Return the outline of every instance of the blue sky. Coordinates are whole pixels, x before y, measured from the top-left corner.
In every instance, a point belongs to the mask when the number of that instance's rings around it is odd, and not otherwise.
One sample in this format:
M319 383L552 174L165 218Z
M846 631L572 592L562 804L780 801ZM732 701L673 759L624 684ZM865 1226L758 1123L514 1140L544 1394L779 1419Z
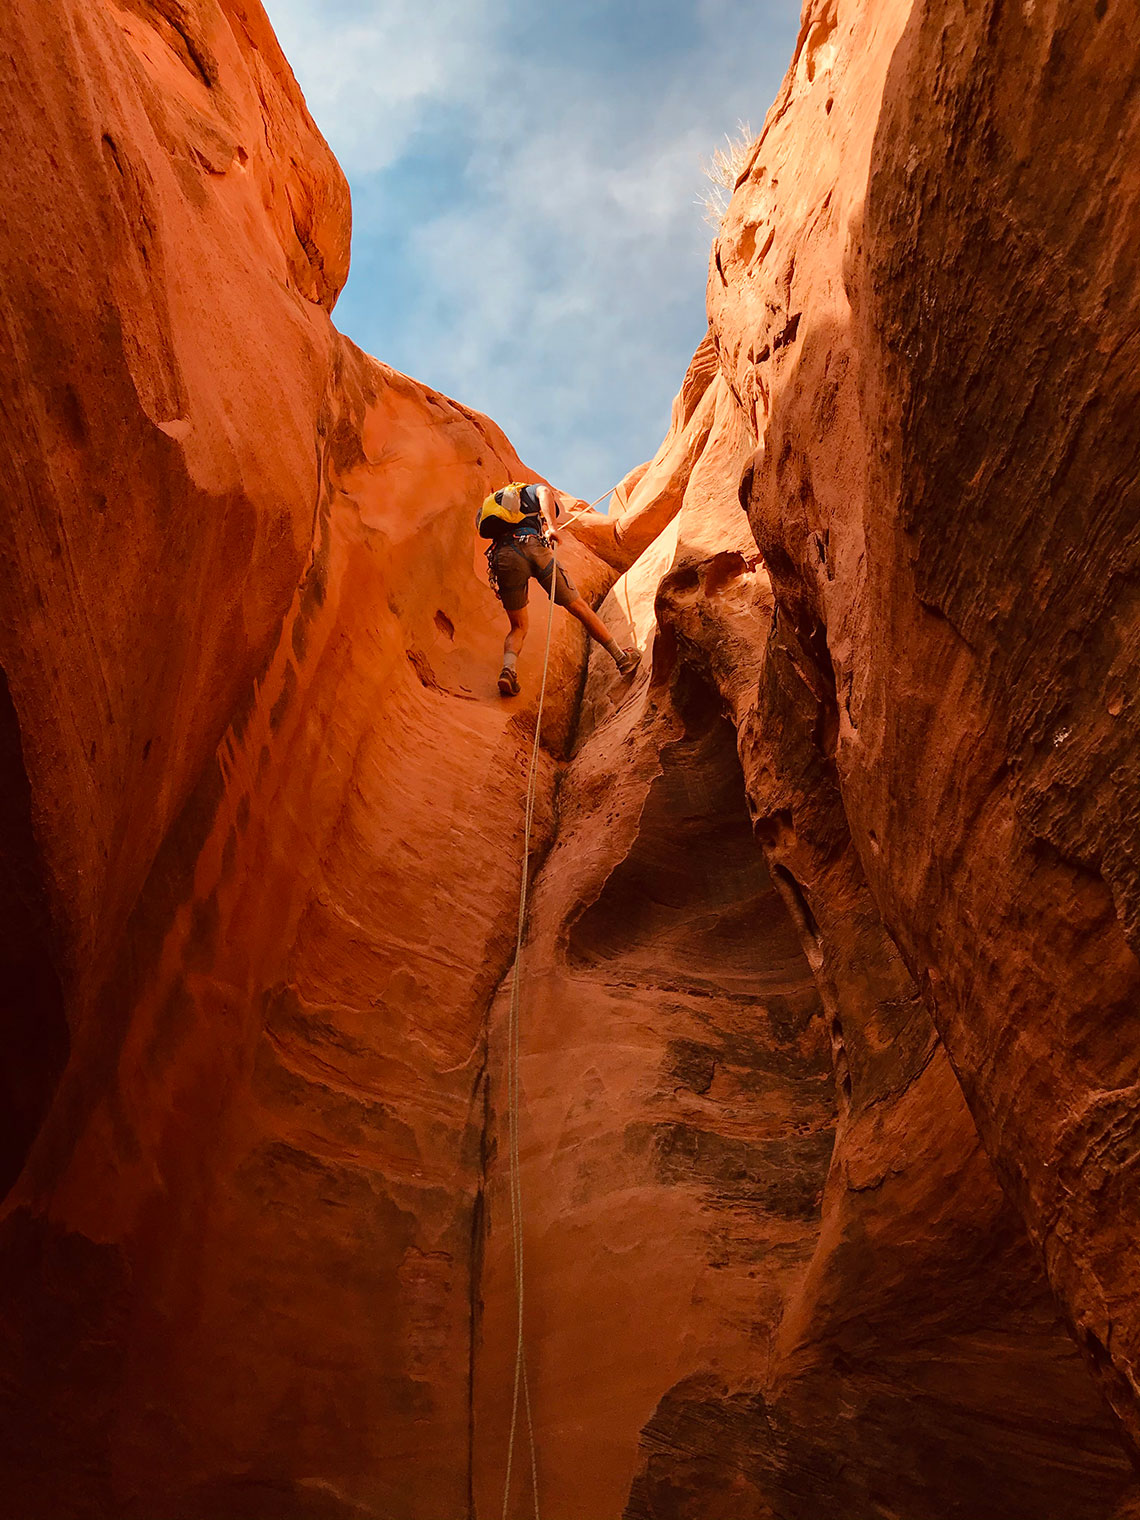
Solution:
M494 417L525 461L563 488L592 499L656 451L690 355L705 331L704 291L711 232L698 201L708 187L701 165L742 119L758 132L792 54L798 22L797 0L356 0L264 0L318 124L349 175L354 205L353 273L334 315L339 328L376 357Z

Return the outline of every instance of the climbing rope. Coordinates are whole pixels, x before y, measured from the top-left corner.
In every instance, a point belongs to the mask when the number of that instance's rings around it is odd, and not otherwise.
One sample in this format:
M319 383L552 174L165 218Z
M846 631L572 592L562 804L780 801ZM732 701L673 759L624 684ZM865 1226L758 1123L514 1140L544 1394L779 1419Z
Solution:
M558 531L587 512L593 510L600 501L613 494L621 483L620 479L615 485L604 492L597 498L586 506L571 513L564 519L554 525Z
M588 509L592 510L604 498L613 494L621 483L620 479L614 486L603 492L600 496L590 503ZM626 478L623 475L622 479Z
M529 885L529 851L536 799L542 718L552 639L558 567L556 548L552 547L548 624L526 795L515 958L512 976L507 1043L508 1153L516 1306L516 1360L502 1512L503 1520L507 1520L520 1399L525 1410L529 1440L534 1520L540 1520L537 1471L537 1455L525 1352L524 1321L524 1257L519 1125L520 1012L523 948Z
M502 1512L503 1520L508 1518L520 1400L526 1415L530 1457L534 1520L540 1520L536 1445L525 1348L524 1320L525 1276L519 1125L520 1091L520 1019L523 949L529 890L529 854L536 800L542 719L550 658L558 570L556 546L552 543L548 622L534 734L527 781L515 955L508 1016L507 1050L508 1161L516 1306L516 1353ZM593 507L616 489L620 481L586 507L568 517L556 527L560 528Z

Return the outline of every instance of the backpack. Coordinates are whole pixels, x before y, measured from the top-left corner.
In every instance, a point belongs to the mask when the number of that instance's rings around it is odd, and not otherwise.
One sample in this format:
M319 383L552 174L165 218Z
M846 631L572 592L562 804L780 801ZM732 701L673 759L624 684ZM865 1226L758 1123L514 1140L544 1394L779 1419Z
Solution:
M536 534L544 544L548 542L535 484L514 482L485 498L476 516L476 524L480 537L492 539L485 553L488 569L488 579L492 590L498 595L499 589L496 565L496 556L499 544L512 535L508 530L534 517L539 522Z
M537 516L541 519L541 508L537 498L537 493L533 483L516 483L508 485L485 498L476 518L477 530L482 538L497 538L503 535L490 525L493 521L515 527L529 517Z

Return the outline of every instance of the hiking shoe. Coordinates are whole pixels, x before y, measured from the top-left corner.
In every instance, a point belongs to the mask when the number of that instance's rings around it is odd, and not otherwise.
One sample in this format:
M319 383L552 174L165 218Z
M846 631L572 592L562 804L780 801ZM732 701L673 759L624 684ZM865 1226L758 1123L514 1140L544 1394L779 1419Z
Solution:
M623 650L621 659L616 663L618 672L623 678L632 675L639 665L641 657L640 651L635 648L627 648Z
M515 670L505 667L501 671L498 678L498 688L501 695L505 697L517 695L520 689L518 678Z

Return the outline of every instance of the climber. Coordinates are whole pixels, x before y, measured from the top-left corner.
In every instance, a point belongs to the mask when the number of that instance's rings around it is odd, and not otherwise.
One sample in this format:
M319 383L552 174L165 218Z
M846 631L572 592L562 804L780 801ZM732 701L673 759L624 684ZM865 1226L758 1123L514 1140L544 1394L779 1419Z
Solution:
M554 525L561 513L556 493L545 484L515 482L486 497L476 519L479 535L492 541L486 553L490 582L509 617L510 627L504 643L503 664L498 680L499 692L506 697L518 694L517 660L527 634L529 580L533 576L558 605L563 606L612 657L621 676L631 675L641 659L637 649L621 647L576 589L560 563L556 566L555 586L550 585L556 558L549 544L560 542Z

